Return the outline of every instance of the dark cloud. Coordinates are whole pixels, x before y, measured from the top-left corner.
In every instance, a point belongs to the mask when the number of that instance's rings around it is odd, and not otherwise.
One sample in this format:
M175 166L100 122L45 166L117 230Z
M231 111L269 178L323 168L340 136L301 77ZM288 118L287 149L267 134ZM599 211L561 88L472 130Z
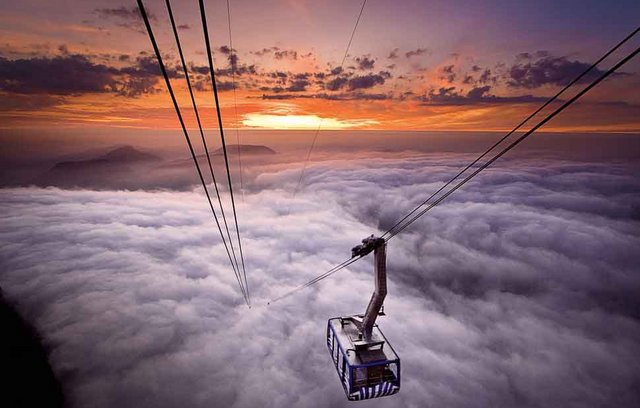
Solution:
M160 79L161 71L155 56L141 56L136 59L136 64L127 67L121 68L119 74L125 74L117 91L121 94L127 96L137 96L148 93L152 93L156 90L155 86ZM178 78L182 76L178 69L172 66L165 61L165 67L167 74L171 78Z
M0 58L0 89L6 92L28 94L49 92L53 95L76 95L84 93L110 92L132 97L162 91L159 81L159 70L154 57L146 52L135 55L106 53L86 55L72 54L66 45L57 46L59 56L16 59ZM432 89L419 98L422 102L433 104L457 104L523 102L532 102L540 100L529 95L513 96L498 96L490 94L490 89L497 89L499 84L512 87L535 88L545 83L561 83L559 71L565 72L565 76L584 67L583 63L554 57L544 51L531 54L523 53L516 56L516 63L510 68L498 64L490 68L473 65L465 72L463 66L451 64L441 67L438 72L439 78L450 85L439 89ZM237 76L236 87L240 89L265 92L265 98L273 98L272 93L283 99L283 94L309 92L311 97L324 98L323 92L354 92L383 85L392 77L390 71L395 68L395 64L388 65L384 71L366 73L376 67L376 58L369 55L354 58L356 66L316 68L314 72L295 72L266 69L260 65L241 63L235 50L223 45L216 48L217 52L225 57L227 64L222 64L215 72L222 81L221 91L231 89L231 75ZM191 63L189 68L193 75L194 87L199 90L208 90L207 78L210 72L207 66L197 66ZM269 54L278 59L295 59L300 57L297 51L275 47L250 52L258 56ZM168 72L171 78L180 78L183 74L170 54L166 57ZM401 75L398 79L424 79L425 68L416 68L413 75ZM396 90L395 96L390 94L371 93L387 99L394 97L404 99L409 97ZM406 53L408 57L428 53L427 49L420 48ZM127 15L117 7L112 15ZM44 75L44 71L58 73L54 75ZM550 67L557 67L552 75ZM391 51L397 55L399 50L395 49ZM75 81L68 72L74 73Z
M273 53L275 51L279 50L279 47L270 47L268 48L263 48L257 51L250 51L250 53L258 56L262 56Z
M258 56L262 56L270 54L276 59L280 60L285 59L298 60L298 52L294 50L290 49L282 49L279 47L275 46L273 47L264 48L257 51L251 51L250 53ZM311 53L303 55L305 58L310 57Z
M121 80L118 87L117 92L119 95L129 97L137 97L144 94L159 92L160 90L156 88L158 81L158 77L142 76L130 76Z
M156 77L161 75L160 67L155 56L140 56L136 58L136 63L133 65L119 69L119 73L123 73L135 77ZM177 69L172 67L165 61L165 68L169 77L172 78L176 78L180 76L180 74Z
M298 59L298 55L297 51L293 50L276 50L278 51L274 51L274 57L277 59L287 59L296 60Z
M234 83L231 81L216 81L216 83L218 91L224 92L226 91L230 91L234 89Z
M362 76L355 76L349 79L347 83L347 88L351 91L359 89L364 89L371 88L377 85L381 85L385 83L385 81L391 77L390 72L382 71L377 74L370 74Z
M498 96L489 94L491 86L488 85L480 87L474 87L466 93L454 87L442 87L436 90L432 89L424 95L419 98L423 103L430 105L465 105L488 104L515 103L523 103L544 102L548 98L540 97L536 97L531 95L509 96Z
M391 78L391 74L387 71L380 71L378 74L372 73L365 75L354 75L353 72L344 72L342 68L338 69L334 68L330 74L336 77L325 83L324 88L331 91L337 91L346 88L350 91L354 91L360 89L365 89L375 87L375 86L384 84L387 79Z
M547 85L558 86L566 85L588 68L590 64L565 57L556 57L546 51L538 51L534 53L521 53L515 56L515 63L509 66L500 61L490 68L474 64L467 68L458 64L448 64L440 68L438 78L450 85L432 93L433 99L446 99L457 100L460 104L464 100L468 100L465 94L461 93L460 88L481 90L488 86L495 88L511 88L536 89ZM492 101L498 103L511 101L516 102L536 101L536 98L525 95L514 97L491 97ZM589 82L604 72L596 69L589 74L582 78L580 82ZM452 95L447 89L456 89L456 95ZM489 101L486 94L480 100ZM630 75L626 73L620 73L616 75Z
M478 79L479 84L486 84L491 83L495 84L497 81L497 76L493 75L490 69L485 69Z
M94 12L101 17L106 18L114 18L118 19L131 21L132 19L136 21L141 19L140 13L137 7L132 7L128 8L124 6L121 6L116 8L99 8L94 10ZM157 20L154 14L147 11L147 14L150 20Z
M299 92L306 91L308 86L311 85L309 81L305 79L296 79L290 84L288 88L286 88L286 91L293 92Z
M219 52L225 55L229 55L233 52L235 52L235 50L233 50L228 46L225 45L218 47Z
M465 85L473 85L474 87L478 87L486 85L496 85L501 78L499 75L493 73L491 69L487 68L483 70L482 68L476 65L473 65L469 73L464 73L461 83ZM456 76L451 68L451 71L448 76L441 77L446 80L450 83L454 83ZM453 65L449 67L453 68Z
M140 34L146 34L146 30L142 21L138 7L132 7L128 8L124 6L121 6L116 8L99 8L94 10L95 14L102 19L113 20L116 26L131 30ZM151 21L157 21L155 14L151 11L147 9L147 15ZM103 31L104 27L96 26L99 29Z
M454 69L454 65L447 65L442 68L441 71L443 75L439 78L446 80L450 84L454 82L456 78L456 73L452 70Z
M325 86L326 89L331 91L335 91L341 89L347 84L348 80L348 78L340 76L329 81Z
M0 89L4 91L19 94L79 95L79 94L112 92L127 96L136 96L155 91L155 86L160 77L160 70L155 57L145 55L137 57L134 64L121 68L117 68L93 62L84 55L73 54L53 57L45 57L11 60L0 57ZM174 68L168 65L167 70L169 77L175 78L179 76L179 72ZM119 61L127 61L129 57L123 58L119 56Z
M424 48L417 48L417 49L406 52L405 55L406 58L411 58L415 56L419 56L428 53L428 49Z
M406 100L415 96L415 93L412 91L404 91L406 92L402 92L399 96L398 99L402 101Z
M510 87L533 89L548 85L562 86L567 84L587 69L591 64L575 60L571 61L566 56L556 57L550 55L546 52L539 52L533 55L526 53L519 54L517 58L517 62L508 69L507 83ZM604 72L596 68L579 81L583 83L590 82L596 77Z
M397 59L398 57L399 48L395 48L388 54L387 58L390 59Z
M34 324L51 350L51 367L63 382L73 406L140 407L253 407L312 406L319 408L349 406L322 339L327 318L363 310L373 287L370 259L362 260L317 285L266 308L265 301L319 274L348 256L348 249L366 235L382 230L449 178L471 156L439 153L394 155L377 152L350 153L310 164L304 189L292 202L289 191L298 183L299 164L264 167L239 207L254 306L249 312L243 304L201 191L92 191L25 188L3 190L0 199L0 282L6 294ZM632 214L640 205L637 165L532 159L509 160L481 175L388 244L389 294L379 324L403 361L403 387L399 395L369 403L373 406L522 407L560 406L637 407L640 355L638 220Z
M200 66L201 65L195 65L191 64L188 68L189 71L200 75L209 75L209 67L204 65Z
M232 75L239 76L247 75L249 76L258 74L258 67L254 64L250 64L238 63L237 54L232 53L227 55L228 65L224 68L219 68L215 69L216 77L231 77ZM209 67L206 65L195 65L191 64L188 70L200 75L209 75Z
M234 71L238 69L238 63L239 57L234 53L230 53L228 56L228 61L230 66Z
M351 92L347 93L325 93L303 94L263 94L262 99L280 100L295 99L315 99L338 100L366 100L370 101L391 99L393 96L386 94L377 94L358 92Z
M22 94L45 93L56 95L66 95L87 93L114 92L118 90L118 82L115 77L119 73L116 69L100 64L95 64L82 55L71 55L49 58L45 57L26 59L10 60L0 57L0 89L4 91Z
M231 67L224 69L216 69L216 75L221 76L228 76L235 75L239 76L246 75L255 75L258 73L256 64L237 64L232 71ZM235 55L234 53L230 58L230 62Z
M338 75L343 73L344 71L344 69L340 66L338 67L336 67L330 70L330 75Z
M357 57L355 60L357 64L359 70L372 70L374 67L375 63L375 59L371 58L367 56L362 56L364 57Z
M288 78L289 74L287 72L279 71L274 71L269 73L269 76L273 78L284 78L282 79Z

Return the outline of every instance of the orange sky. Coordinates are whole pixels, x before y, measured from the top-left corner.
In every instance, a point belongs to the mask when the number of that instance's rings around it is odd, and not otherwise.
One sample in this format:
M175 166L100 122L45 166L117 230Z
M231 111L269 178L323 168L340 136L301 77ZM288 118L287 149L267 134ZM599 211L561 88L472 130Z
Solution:
M638 5L628 1L606 9L596 2L585 2L581 21L559 6L552 17L542 12L528 11L488 2L486 8L475 8L471 2L408 2L396 7L388 19L389 9L376 2L366 6L342 71L340 63L361 2L316 2L275 0L257 4L241 1L231 2L233 51L229 50L228 24L225 1L207 1L224 126L232 127L316 129L321 120L323 129L471 130L506 130L515 125L633 28L630 11L640 11ZM1 5L0 116L3 128L77 127L178 128L178 123L136 9L129 4L75 0L57 8L30 1ZM640 62L634 61L620 74L610 79L543 129L549 131L588 131L640 132ZM205 127L217 126L196 2L173 0L174 10ZM189 128L196 126L163 2L150 0L146 3ZM638 38L599 67L604 70L640 42ZM551 20L562 23L558 28L542 30ZM232 91L232 71L236 91Z

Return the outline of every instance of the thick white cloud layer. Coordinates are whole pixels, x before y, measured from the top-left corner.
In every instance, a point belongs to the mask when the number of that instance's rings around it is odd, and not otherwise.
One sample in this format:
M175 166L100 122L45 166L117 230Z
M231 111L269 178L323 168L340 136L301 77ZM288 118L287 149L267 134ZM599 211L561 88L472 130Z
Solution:
M325 161L309 168L306 188L292 203L290 193L297 180L297 169L277 169L257 176L239 209L253 308L245 307L201 191L183 192L68 191L56 189L5 189L0 196L0 285L43 336L51 352L51 362L74 406L81 407L285 407L331 407L348 405L323 342L327 318L362 312L373 286L370 260L362 261L307 290L267 307L266 301L311 278L350 256L348 250L366 235L384 230L460 166L467 157L431 155L399 156L390 154L351 161ZM640 401L640 300L636 297L640 287L640 178L632 165L528 160L503 164L485 174L389 243L390 290L381 327L402 358L403 385L400 395L361 404L368 406L546 406L636 406Z

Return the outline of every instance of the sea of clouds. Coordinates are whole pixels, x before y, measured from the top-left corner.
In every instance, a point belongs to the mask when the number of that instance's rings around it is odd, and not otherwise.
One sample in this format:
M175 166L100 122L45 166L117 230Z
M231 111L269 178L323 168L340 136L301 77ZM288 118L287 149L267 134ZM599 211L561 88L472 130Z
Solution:
M238 208L253 308L245 307L201 189L189 191L103 191L30 188L3 189L0 195L0 287L43 337L53 367L72 407L328 407L349 406L326 349L325 332L327 318L363 312L373 287L371 259L365 259L306 290L269 306L265 303L348 258L350 248L366 235L381 233L450 177L469 157L462 154L375 154L350 160L327 160L310 165L303 190L293 199L291 195L299 176L299 167L265 167L248 185ZM384 316L377 321L402 359L402 389L399 395L358 404L365 406L500 407L634 407L640 404L640 183L637 165L627 162L591 163L550 159L506 160L485 172L388 244L389 293Z

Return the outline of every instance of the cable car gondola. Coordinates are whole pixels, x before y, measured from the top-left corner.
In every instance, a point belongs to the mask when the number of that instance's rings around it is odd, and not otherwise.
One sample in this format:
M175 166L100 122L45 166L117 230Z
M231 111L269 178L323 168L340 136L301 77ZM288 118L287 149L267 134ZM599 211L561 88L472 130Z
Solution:
M381 397L396 394L400 389L400 359L393 348L375 322L378 315L385 315L381 312L387 291L386 282L386 243L384 239L371 236L363 240L361 244L352 249L352 257L364 256L373 251L375 258L375 290L364 315L356 315L344 317L336 317L328 320L327 329L327 345L348 400L361 400Z

